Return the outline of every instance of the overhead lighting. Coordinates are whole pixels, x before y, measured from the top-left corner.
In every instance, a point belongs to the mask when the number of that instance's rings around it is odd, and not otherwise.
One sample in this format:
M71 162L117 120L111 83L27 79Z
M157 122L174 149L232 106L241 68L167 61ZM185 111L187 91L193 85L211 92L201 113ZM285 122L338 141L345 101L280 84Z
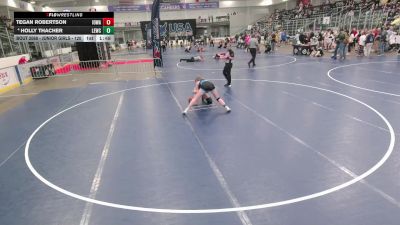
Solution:
M36 2L34 1L30 1L31 4L36 4Z
M51 8L47 5L44 5L42 6L44 11L49 11L50 9Z
M96 3L100 2L98 1L100 0L95 0Z
M225 5L226 7L230 7L230 6L234 5L234 1L222 1L221 3Z
M259 4L262 6L267 6L272 5L272 0L264 0Z

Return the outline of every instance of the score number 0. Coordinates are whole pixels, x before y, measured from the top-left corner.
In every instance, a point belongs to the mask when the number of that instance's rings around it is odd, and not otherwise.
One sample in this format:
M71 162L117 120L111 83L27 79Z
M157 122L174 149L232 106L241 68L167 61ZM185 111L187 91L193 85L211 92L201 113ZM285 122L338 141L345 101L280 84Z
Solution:
M114 34L114 18L103 18L103 34Z
M103 18L103 26L114 26L114 18Z

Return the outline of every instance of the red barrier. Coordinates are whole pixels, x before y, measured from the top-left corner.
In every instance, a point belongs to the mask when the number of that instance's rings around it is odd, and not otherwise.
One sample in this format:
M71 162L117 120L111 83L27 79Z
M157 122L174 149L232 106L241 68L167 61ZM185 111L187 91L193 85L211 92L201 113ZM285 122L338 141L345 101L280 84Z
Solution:
M121 61L116 61L112 63L116 65L131 64L147 63L153 63L153 59L140 59L142 60L137 60Z
M101 68L106 68L110 66L111 65L123 65L132 64L149 63L153 63L153 59L141 59L137 60L119 61L110 61L101 63L100 67L99 68L89 67L84 67L82 68L79 63L75 64L67 64L64 66L55 70L56 76L57 74L59 75L71 72L72 71L84 71L93 70ZM82 62L85 63L89 63L87 62Z

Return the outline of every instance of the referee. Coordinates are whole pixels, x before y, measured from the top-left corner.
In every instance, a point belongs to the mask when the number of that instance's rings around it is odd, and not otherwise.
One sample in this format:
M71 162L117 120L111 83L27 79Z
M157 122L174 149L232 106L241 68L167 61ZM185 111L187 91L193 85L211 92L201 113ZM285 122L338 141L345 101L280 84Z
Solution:
M257 55L258 40L256 39L254 34L253 34L250 41L249 45L250 53L252 57L250 61L248 63L249 68L250 68L250 64L253 63L253 67L257 66L256 65L255 63L256 53Z

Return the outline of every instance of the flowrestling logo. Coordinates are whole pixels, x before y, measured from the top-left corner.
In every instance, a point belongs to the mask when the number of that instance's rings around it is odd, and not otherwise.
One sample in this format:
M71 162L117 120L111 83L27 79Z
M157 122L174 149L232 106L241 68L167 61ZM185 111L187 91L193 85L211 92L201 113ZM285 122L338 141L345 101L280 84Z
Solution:
M9 81L10 83L10 78L7 72L0 72L0 80L1 84L5 86L8 85Z

